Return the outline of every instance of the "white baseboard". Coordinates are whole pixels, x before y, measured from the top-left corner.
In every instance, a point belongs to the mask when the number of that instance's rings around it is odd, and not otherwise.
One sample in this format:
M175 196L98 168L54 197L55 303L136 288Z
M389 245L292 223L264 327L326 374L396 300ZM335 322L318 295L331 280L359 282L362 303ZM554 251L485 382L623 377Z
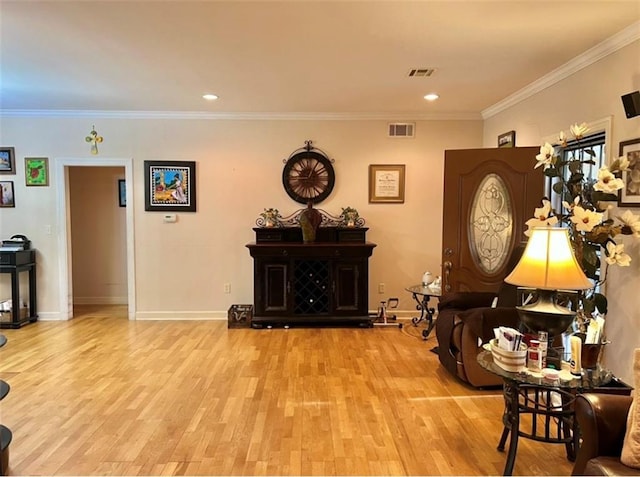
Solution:
M227 320L227 311L204 311L200 312L182 311L150 311L146 312L135 312L135 320L209 320L216 321Z
M227 311L146 311L142 312L138 311L135 314L135 320L183 320L187 321L192 320L200 320L223 321L228 320ZM61 312L38 312L38 320L43 321L66 321ZM415 310L394 310L388 310L401 319L410 319L421 315ZM74 299L74 303L80 305L107 304L115 304L119 305L124 303L87 302L81 301ZM375 315L378 310L371 310L369 315Z

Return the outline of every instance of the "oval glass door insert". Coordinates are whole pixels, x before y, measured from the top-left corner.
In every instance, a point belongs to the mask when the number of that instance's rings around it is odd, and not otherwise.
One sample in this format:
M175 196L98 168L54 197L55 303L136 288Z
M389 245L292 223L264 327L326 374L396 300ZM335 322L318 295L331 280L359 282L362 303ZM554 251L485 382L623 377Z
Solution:
M483 180L476 191L472 204L469 220L470 242L470 250L481 270L488 274L494 273L502 267L508 258L508 249L513 231L513 216L512 205L506 184L498 174L489 174Z

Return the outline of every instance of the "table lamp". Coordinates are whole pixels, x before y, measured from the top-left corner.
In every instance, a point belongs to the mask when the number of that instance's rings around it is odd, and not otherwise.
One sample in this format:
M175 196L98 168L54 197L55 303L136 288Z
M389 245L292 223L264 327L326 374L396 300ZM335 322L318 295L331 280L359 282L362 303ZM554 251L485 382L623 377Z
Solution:
M549 339L564 332L571 324L575 316L576 312L558 304L556 299L558 290L585 290L594 286L583 272L575 257L566 228L540 227L533 229L522 256L519 262L510 274L505 278L505 282L516 285L537 290L537 298L534 303L517 307L521 322L533 332L544 331L548 332Z

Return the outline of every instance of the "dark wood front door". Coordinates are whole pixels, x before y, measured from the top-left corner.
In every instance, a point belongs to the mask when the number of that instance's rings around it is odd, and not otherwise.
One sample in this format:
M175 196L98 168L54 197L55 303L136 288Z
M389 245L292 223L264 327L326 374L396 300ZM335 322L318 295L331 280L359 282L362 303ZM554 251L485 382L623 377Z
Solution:
M514 247L524 240L525 222L533 216L534 209L540 206L544 191L544 177L540 168L534 170L536 154L540 151L537 147L505 148L445 151L444 199L442 264L443 270L443 291L497 291L507 273L506 266Z

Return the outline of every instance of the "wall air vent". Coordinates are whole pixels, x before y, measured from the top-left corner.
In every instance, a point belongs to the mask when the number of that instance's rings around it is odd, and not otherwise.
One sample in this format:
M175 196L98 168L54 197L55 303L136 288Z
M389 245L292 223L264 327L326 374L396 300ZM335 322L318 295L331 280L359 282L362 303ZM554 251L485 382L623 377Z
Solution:
M408 76L411 77L430 77L435 72L435 68L415 68L410 70L409 71Z
M388 133L389 137L414 137L415 123L390 123L389 126Z

